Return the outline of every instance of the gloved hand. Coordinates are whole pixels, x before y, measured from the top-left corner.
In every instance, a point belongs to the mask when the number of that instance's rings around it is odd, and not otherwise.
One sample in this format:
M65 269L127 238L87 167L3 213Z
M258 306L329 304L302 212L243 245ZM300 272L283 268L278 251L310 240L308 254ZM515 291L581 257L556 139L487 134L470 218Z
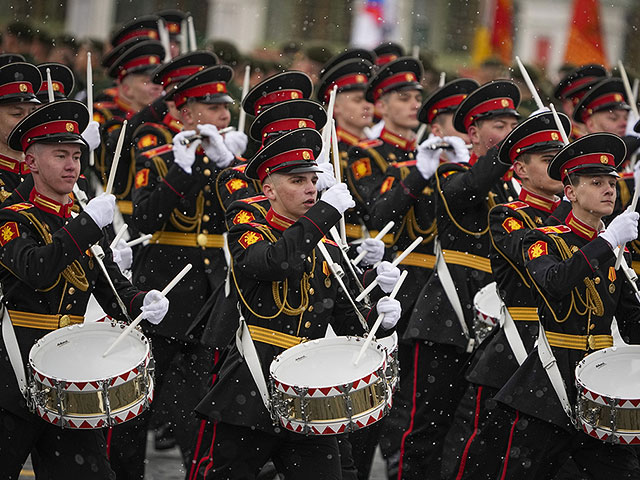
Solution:
M467 163L470 158L469 150L466 145L464 141L461 137L455 136L447 136L442 139L447 143L453 147L453 150L447 149L444 150L445 155L450 162L459 163Z
M132 251L131 247L127 246L125 239L120 239L114 248L112 249L113 259L120 269L121 272L125 272L125 271L130 269L132 265Z
M542 113L547 113L551 111L550 108L546 107L542 107L535 110L529 115L529 118Z
M99 129L99 122L92 120L88 124L84 131L82 132L81 136L89 146L89 150L92 151L96 149L101 143L101 139Z
M640 213L627 209L612 220L608 227L599 235L608 242L612 249L615 249L615 247L623 245L632 240L635 240L638 236L638 220Z
M326 190L322 195L321 200L327 203L336 209L342 215L347 209L355 207L355 203L345 183L341 183L333 186Z
M322 163L318 163L318 167L324 171L318 173L318 180L316 184L316 188L319 192L326 190L331 187L337 183L336 179L334 175L334 171L333 164L329 162Z
M89 201L84 210L92 219L100 229L112 223L114 217L116 205L115 195L103 193Z
M236 156L241 156L245 151L247 147L248 141L248 137L244 132L234 131L230 131L225 133L223 139L225 145L232 154Z
M162 295L160 291L156 290L151 290L144 296L142 309L143 316L147 321L155 325L159 324L163 319L167 312L169 307L169 302L167 298Z
M226 146L222 137L214 125L207 124L203 125L196 125L199 132L204 138L203 143L203 147L207 156L214 164L220 168L225 168L234 160L235 156Z
M188 174L192 174L192 167L195 160L195 156L196 150L203 140L198 139L186 145L182 145L182 140L196 134L195 130L188 130L178 133L173 140L173 146L174 162L184 171Z
M398 267L394 266L388 261L383 261L376 269L377 276L376 279L381 289L386 293L390 293L398 281L401 275L400 271Z
M625 135L640 138L640 133L635 131L634 127L640 118L635 114L633 110L628 111L628 117L626 126L625 131Z
M367 238L357 247L357 251L359 254L363 251L367 251L364 257L360 263L365 266L374 265L380 261L381 261L384 255L385 245L383 241L372 238Z
M382 329L388 330L394 327L397 323L401 315L401 306L398 300L387 297L382 297L377 303L377 310L378 314L384 313L385 315L381 323Z
M432 146L443 142L443 138L430 134L428 138L418 146L416 158L416 167L425 180L431 178L435 173L440 163L440 157L444 149L439 148L435 150L431 149Z

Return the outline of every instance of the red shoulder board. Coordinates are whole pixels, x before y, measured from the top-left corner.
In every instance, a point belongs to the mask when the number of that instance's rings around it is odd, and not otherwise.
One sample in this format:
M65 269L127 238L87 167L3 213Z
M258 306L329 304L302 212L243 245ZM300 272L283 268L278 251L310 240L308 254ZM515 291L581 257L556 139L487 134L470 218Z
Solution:
M629 179L633 179L634 175L633 172L623 172L619 175L621 175L621 178L626 180Z
M3 208L5 209L17 212L34 207L34 205L30 203L26 202L22 202L24 203L20 203L14 204Z
M379 139L366 139L368 140L363 140L358 143L357 146L363 148L371 148L379 146L383 144L383 141Z
M158 139L156 135L154 134L148 133L150 134L146 134L139 138L137 142L137 148L141 149L151 147L155 147L158 143Z
M408 167L416 166L416 160L408 160L410 161L398 162L397 162L391 165L397 168Z
M241 199L238 199L241 201L248 204L267 200L267 197L263 195L259 195L257 196L249 197Z
M571 231L571 228L565 225L557 225L555 226L548 226L544 227L536 228L536 230L546 234L557 233L567 233Z
M97 109L103 108L108 109L113 109L117 108L117 106L115 102L107 101L103 101L94 104L94 110Z
M384 181L381 186L380 193L383 194L390 190L394 182L395 178L396 177L390 176L389 175Z
M149 172L149 168L144 168L136 173L135 178L135 188L141 188L148 185Z
M168 152L172 150L173 146L172 144L167 144L142 152L141 154L149 158L154 156L161 155Z
M372 171L370 161L368 157L364 157L359 159L352 163L351 168L354 176L356 180L358 180L364 177L372 175Z
M322 242L333 246L338 247L338 246L335 242L331 240L326 238L327 237L323 237L322 240Z
M528 250L528 254L529 260L532 260L543 255L547 255L548 253L547 243L541 240L531 245Z
M232 170L239 172L244 173L245 170L247 166L246 162L245 164L240 165L233 167L232 166Z
M517 210L528 207L528 204L524 202L519 201L515 201L513 202L507 203L502 206L504 206L509 208L513 210Z

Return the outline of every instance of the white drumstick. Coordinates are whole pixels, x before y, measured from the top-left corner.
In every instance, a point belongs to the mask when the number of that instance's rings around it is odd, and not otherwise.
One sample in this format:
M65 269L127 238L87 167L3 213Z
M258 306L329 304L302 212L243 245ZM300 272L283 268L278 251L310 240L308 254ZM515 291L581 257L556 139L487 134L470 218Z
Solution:
M165 55L162 63L166 63L171 60L170 45L169 33L168 33L166 25L163 19L159 18L157 22L160 41L165 51Z
M143 317L144 313L140 313L133 322L125 328L125 329L111 345L103 354L103 358L110 353L132 330L139 324ZM169 291L187 274L192 267L192 264L187 264L169 284L161 291L161 295L166 296Z
M386 314L382 313L378 315L378 316L374 324L366 338L361 348L355 361L354 360L354 365L357 365L361 358L364 353L373 339L383 320L385 315ZM408 274L408 270L404 270L395 285L389 297L393 299L397 294Z
M427 124L423 124L425 123L421 124L417 132L416 137L416 143L420 143L421 140L426 132L427 128Z
M338 184L342 182L340 159L337 136L335 120L333 118L331 121L332 137L331 146L332 144L332 153L335 179ZM341 246L343 245L347 246L346 229L346 224L344 215L342 215L339 221L339 230L341 242Z
M544 105L525 67L518 56L515 56L516 60L520 69L522 75L536 103L538 109L544 108Z
M129 241L125 244L129 247L132 247L151 239L154 236L151 234L147 234L140 237Z
M323 144L321 154L318 163L324 163L330 161L330 156L329 152L331 147L332 123L335 100L337 93L337 85L331 90L330 94L329 101L327 109L327 121L323 129L322 134Z
M416 238L412 243L402 254L395 258L391 265L392 267L396 267L405 258L423 241L423 237L419 236L421 237ZM356 299L356 301L360 301L377 286L377 277L366 287L364 291L360 293Z
M87 53L86 86L87 98L87 108L89 112L89 118L91 122L93 119L93 81L92 72L91 53L89 50ZM89 165L94 166L95 162L93 149L89 153Z
M180 40L180 53L183 54L188 52L189 51L187 30L188 28L186 19L181 21Z
M113 184L115 179L115 176L120 158L127 126L127 120L124 120L121 129L119 137L117 141L116 148L113 159L105 191L108 194L112 193Z
M114 249L124 234L127 230L128 226L126 223L124 223L113 240L110 245L110 249Z
M394 221L389 221L385 226L374 238L376 240L382 240L385 235L389 232L394 225ZM367 251L363 249L353 261L352 263L356 265L361 262L366 255Z
M438 87L442 87L445 85L446 77L446 72L442 71L440 74L439 83Z
M618 66L621 76L627 97L627 100L636 117L638 116L638 112L637 105L636 101L634 101L634 97L626 71L626 70L621 60L618 61Z
M564 145L566 146L570 143L562 123L556 110L554 105L551 102L549 106L552 113L556 126L560 132L561 137Z
M245 98L249 90L250 86L250 73L251 69L250 65L245 65L245 72L243 80L243 84L241 102ZM246 111L241 107L239 115L238 127L238 131L244 132L245 128L246 118Z
M193 18L192 16L189 16L187 20L188 24L188 31L189 37L190 51L192 52L197 50L197 43L196 39L194 23Z
M54 100L54 94L52 80L50 69L50 68L47 67L46 69L47 85L48 99L50 103L55 101Z

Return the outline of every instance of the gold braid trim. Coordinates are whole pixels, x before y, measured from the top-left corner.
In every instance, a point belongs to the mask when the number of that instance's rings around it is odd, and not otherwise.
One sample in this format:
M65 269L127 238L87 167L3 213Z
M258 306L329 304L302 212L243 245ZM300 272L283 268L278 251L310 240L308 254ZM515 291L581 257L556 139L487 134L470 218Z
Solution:
M151 158L157 171L159 176L163 178L165 177L168 171L168 168L165 161L159 156L156 155Z

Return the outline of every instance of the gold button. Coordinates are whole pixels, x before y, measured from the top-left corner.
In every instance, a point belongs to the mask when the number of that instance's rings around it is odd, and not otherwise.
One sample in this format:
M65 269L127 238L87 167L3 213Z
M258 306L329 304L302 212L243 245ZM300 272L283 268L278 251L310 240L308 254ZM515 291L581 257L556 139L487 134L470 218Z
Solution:
M69 309L70 311L72 307L72 304L68 304L65 308L68 312Z
M201 232L202 233L207 234L210 232L206 229L202 229Z
M69 315L64 315L60 317L59 322L59 327L62 328L68 326L71 322Z
M208 160L210 159L206 156L203 157L203 162L206 164L208 164L210 160Z
M202 221L208 222L210 220L210 216L206 214L204 214L202 219L204 220Z
M308 307L308 310L309 312L313 311L314 308L313 305L312 305Z
M589 330L593 330L595 328L595 324L592 324L589 326Z
M309 321L305 322L304 327L308 329L309 328L311 327L311 323L312 322Z
M595 277L594 281L597 286L601 281L600 277Z
M204 175L208 177L211 175L211 171L209 169L205 169L203 172Z
M212 204L213 203L209 200L206 200L205 204L207 205L205 206L211 206Z
M74 287L70 287L68 291L69 295L73 295L75 293L75 289Z
M309 290L309 294L312 295L314 295L315 291L313 288L310 288Z
M204 264L208 266L209 264L210 266L211 261L210 263L210 259L206 258L204 260Z
M211 189L210 185L205 185L204 187L204 191L206 192L210 192L211 190Z
M201 247L206 247L207 243L207 235L202 233L197 235L197 244Z

